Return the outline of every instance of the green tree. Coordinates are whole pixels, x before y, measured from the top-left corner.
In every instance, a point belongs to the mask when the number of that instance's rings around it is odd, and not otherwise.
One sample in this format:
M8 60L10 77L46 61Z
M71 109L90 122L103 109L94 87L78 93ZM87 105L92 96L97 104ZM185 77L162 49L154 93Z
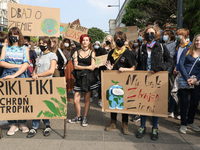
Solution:
M200 16L199 18L200 14L200 5L199 0L184 0L184 15L183 24L184 28L186 28L190 30L190 38L191 40L194 36L195 35L200 33Z
M93 27L88 30L88 34L91 38L91 42L94 43L96 41L100 41L102 43L104 38L108 35L108 34L104 32L100 29L95 27Z
M177 11L177 1L175 0L133 0L129 0L131 1L127 4L125 9L126 11L122 19L122 23L126 24L126 26L131 26L135 25L139 27L144 27L146 22L153 22L156 20L161 20L164 24L166 20L169 19L174 23L177 21L169 16L174 15L175 15Z
M30 39L32 42L37 42L39 39L35 36L31 36Z

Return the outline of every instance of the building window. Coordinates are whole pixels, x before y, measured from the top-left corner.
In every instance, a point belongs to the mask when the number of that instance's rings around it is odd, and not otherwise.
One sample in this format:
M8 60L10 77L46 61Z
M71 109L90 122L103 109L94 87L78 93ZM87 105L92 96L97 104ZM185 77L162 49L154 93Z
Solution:
M4 25L8 25L8 19L7 18L3 18L3 23Z

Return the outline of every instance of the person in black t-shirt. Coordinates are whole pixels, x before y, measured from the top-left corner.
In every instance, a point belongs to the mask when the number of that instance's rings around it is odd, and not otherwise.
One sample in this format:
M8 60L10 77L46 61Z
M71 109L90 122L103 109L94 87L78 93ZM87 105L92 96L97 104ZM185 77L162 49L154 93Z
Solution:
M108 55L106 66L108 70L119 70L120 72L129 71L134 71L136 63L135 54L124 46L124 42L127 40L126 35L126 34L120 31L115 34L114 39L116 43L116 48L110 51ZM129 134L128 125L128 114L122 114L122 122L123 134ZM104 129L107 131L111 131L111 130L116 128L116 125L117 113L111 113L111 124L107 127Z

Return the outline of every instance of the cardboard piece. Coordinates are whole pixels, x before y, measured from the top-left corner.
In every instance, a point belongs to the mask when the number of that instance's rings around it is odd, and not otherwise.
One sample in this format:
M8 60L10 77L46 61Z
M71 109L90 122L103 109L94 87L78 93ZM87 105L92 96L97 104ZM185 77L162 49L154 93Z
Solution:
M67 23L68 24L64 23L60 23L60 34L64 35L65 34L69 24Z
M57 77L52 78L40 78L37 80L33 80L30 78L17 78L13 79L5 80L0 79L0 96L1 94L0 101L0 120L12 120L47 119L66 119L67 112L66 91L66 85L64 77Z
M59 37L60 35L60 9L56 8L41 7L35 6L18 4L14 3L8 3L8 28L17 27L21 30L23 35L26 36L54 36Z
M121 31L125 33L126 33L127 39L130 41L138 39L138 37L137 26L128 26L124 27L120 27L116 28L115 32Z
M69 23L69 25L66 32L65 37L66 38L70 39L79 43L80 37L82 34L87 34L88 32L88 28L75 24Z
M113 70L113 71L106 70L101 72L102 82L102 111L111 112L131 114L135 114L151 116L166 117L168 116L168 72L164 71L153 74L147 71L143 71L125 72L121 73L118 71Z
M71 23L74 24L81 25L80 22L80 20L78 19L73 22Z
M105 65L107 60L108 54L107 54L105 55L104 55L96 57L95 62L95 66L97 66L95 67L100 66L98 67L103 66Z

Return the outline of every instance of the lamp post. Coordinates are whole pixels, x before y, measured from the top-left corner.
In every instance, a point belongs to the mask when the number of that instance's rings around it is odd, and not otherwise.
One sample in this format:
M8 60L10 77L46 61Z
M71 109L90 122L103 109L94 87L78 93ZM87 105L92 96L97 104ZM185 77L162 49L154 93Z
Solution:
M178 12L177 23L178 29L183 28L183 0L178 0Z
M120 0L119 1L119 5L108 5L108 7L119 7L119 13L120 11Z

